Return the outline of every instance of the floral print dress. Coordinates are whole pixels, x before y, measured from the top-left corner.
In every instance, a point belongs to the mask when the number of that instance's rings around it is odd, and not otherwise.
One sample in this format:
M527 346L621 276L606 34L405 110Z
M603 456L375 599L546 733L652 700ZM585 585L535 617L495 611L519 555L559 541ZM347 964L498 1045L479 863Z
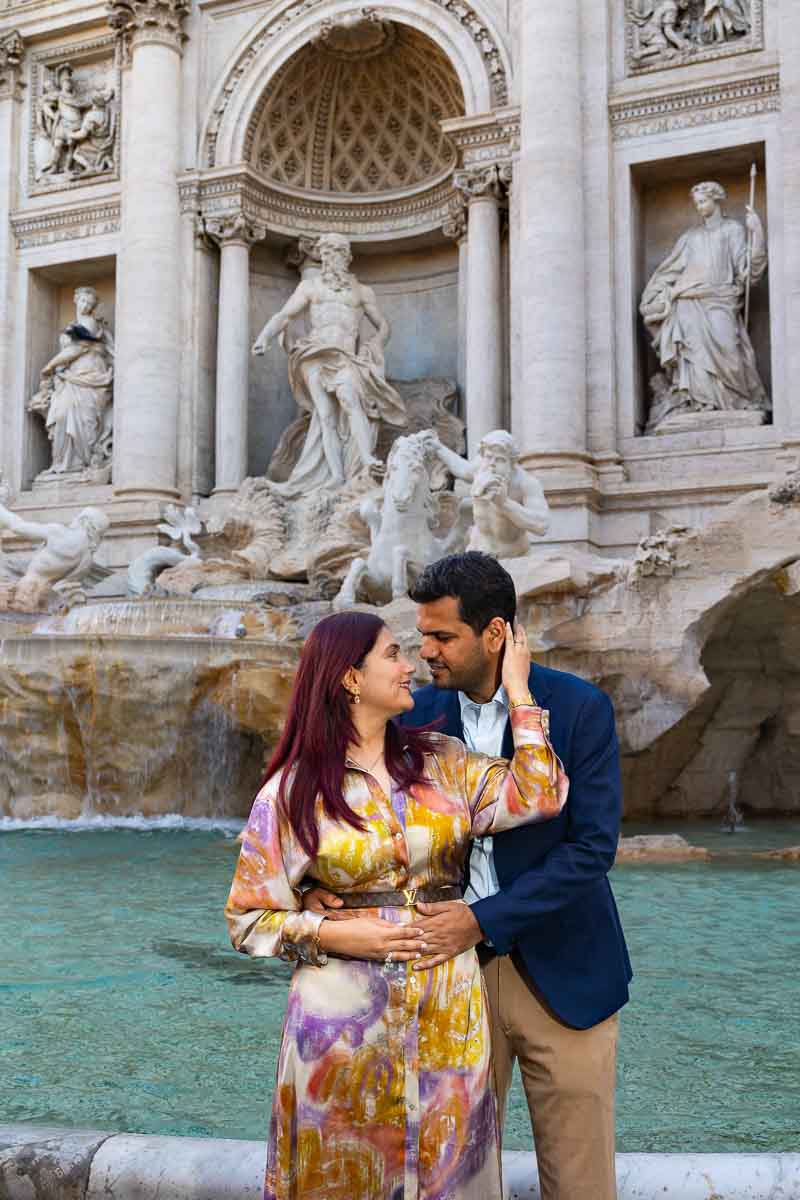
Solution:
M318 805L319 851L313 862L301 848L277 803L278 776L267 781L256 799L244 835L226 913L234 947L255 957L278 956L298 963L291 982L274 1095L264 1191L265 1200L501 1200L499 1139L485 994L476 953L472 948L432 970L414 972L410 963L385 963L325 956L317 946L322 915L302 911L301 881L308 876L335 892L372 892L460 884L471 839L555 816L565 804L569 784L546 736L547 714L532 706L517 706L510 712L516 752L511 762L469 752L458 739L432 734L433 752L426 756L423 782L388 797L372 776L349 761L345 777L346 802L364 819L364 831L328 819ZM409 923L417 918L413 906L360 909L358 914Z

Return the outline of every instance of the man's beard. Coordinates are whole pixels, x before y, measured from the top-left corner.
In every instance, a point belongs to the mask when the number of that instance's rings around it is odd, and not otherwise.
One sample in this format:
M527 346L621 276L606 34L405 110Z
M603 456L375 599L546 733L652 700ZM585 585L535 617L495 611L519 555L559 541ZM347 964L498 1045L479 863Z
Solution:
M432 672L432 681L437 689L444 690L454 690L467 693L479 691L484 684L487 672L487 664L482 656L478 655L454 671L446 663L441 663L441 670L437 675Z
M348 290L350 286L350 276L347 267L342 265L334 265L330 263L323 266L321 273L321 278L324 284L335 291L342 292Z

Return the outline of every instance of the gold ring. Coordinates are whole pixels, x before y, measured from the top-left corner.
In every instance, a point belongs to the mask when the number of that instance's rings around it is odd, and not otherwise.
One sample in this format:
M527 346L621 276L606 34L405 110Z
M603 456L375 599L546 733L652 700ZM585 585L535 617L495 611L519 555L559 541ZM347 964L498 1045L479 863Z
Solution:
M390 950L386 955L385 960L384 960L386 964L390 964L393 959L393 952Z

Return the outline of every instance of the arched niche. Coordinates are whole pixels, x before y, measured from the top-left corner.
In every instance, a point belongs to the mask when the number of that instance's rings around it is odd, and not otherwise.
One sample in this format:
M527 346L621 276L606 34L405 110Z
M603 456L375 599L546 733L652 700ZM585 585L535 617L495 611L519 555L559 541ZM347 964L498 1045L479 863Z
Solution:
M247 140L251 133L253 117L271 80L295 54L318 34L324 23L340 21L357 11L351 0L281 0L249 34L228 62L213 95L202 129L200 155L201 169L238 166L247 161ZM497 31L478 5L444 0L395 0L380 7L380 19L406 26L429 38L450 62L461 87L465 116L484 114L508 104L511 86L511 58Z

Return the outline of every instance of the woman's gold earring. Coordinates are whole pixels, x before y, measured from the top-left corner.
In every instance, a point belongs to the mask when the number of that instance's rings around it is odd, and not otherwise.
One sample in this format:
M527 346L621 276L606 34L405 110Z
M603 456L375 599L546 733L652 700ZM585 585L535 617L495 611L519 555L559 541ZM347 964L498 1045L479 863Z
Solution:
M355 688L352 693L353 699L353 704L359 704L361 699L360 688Z

